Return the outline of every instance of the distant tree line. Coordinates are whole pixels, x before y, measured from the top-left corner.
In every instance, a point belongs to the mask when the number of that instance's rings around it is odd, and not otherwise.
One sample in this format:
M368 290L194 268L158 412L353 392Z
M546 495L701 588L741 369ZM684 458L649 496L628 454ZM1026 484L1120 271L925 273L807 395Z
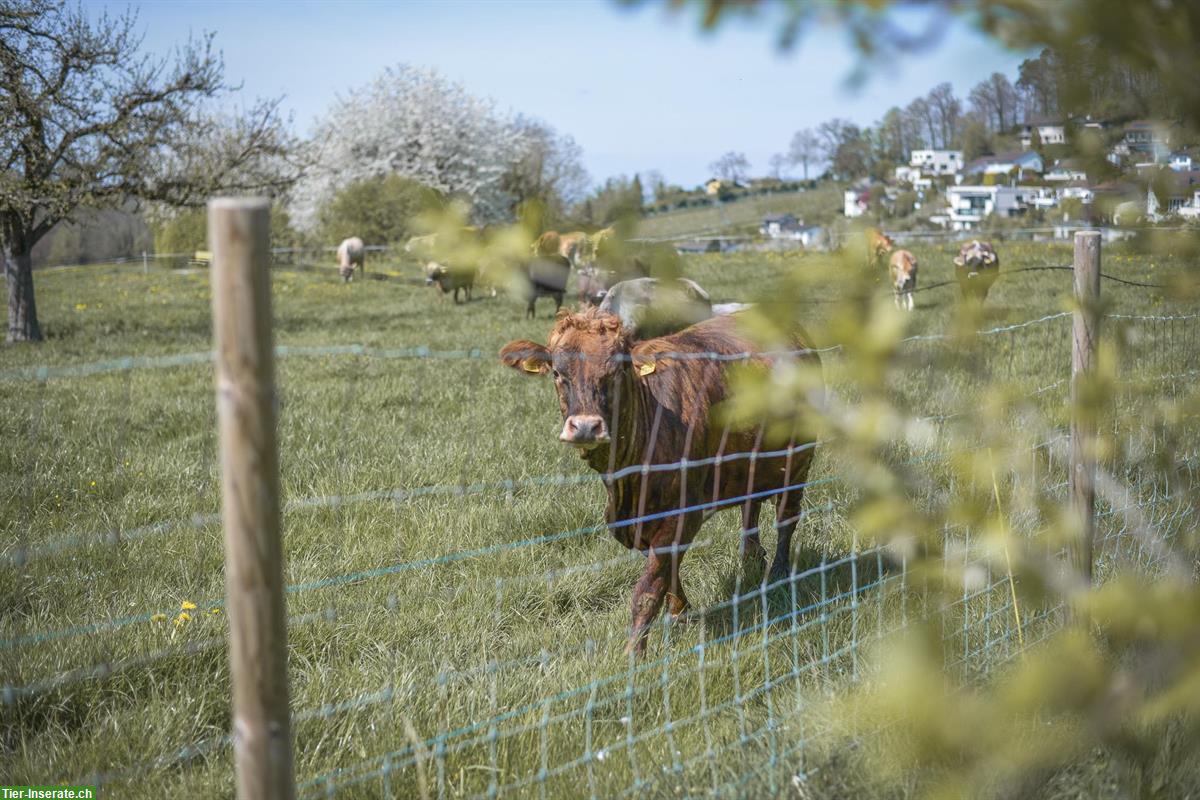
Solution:
M1081 47L1067 55L1045 47L1038 56L1021 62L1015 83L998 71L972 87L964 101L955 95L952 85L945 81L906 105L890 107L874 125L862 127L839 117L795 133L786 152L773 157L773 163L802 168L806 179L812 166L823 164L829 176L842 181L868 176L880 180L891 175L897 165L907 164L913 149L962 149L967 160L1015 148L1020 127L1028 121L1044 120L1065 122L1067 118L1087 116L1116 123L1139 117L1177 119L1184 115L1177 93L1163 81L1161 71L1137 69L1107 57L1100 49Z

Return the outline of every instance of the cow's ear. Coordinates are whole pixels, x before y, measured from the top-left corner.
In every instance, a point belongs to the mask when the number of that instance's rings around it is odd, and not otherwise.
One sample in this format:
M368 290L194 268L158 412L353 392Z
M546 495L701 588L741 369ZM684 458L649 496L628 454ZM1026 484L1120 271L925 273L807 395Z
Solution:
M529 374L544 374L549 371L551 360L549 351L545 346L528 340L515 340L504 346L500 352L500 359L505 365Z
M953 259L953 263L957 266L960 267L964 266L964 257L960 254Z
M631 358L635 374L641 377L646 377L666 367L667 362L658 358L658 348L653 347L652 343L644 342L634 346L631 350Z
M990 264L994 264L997 260L997 255L993 252L988 251L984 255L984 259L985 263Z

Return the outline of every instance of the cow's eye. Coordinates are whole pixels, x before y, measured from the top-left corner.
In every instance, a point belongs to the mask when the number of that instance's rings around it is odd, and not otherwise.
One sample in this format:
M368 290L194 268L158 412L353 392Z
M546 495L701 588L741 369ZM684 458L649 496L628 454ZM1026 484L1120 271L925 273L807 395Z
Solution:
M560 372L556 369L552 368L552 375L555 380L559 380L562 376Z

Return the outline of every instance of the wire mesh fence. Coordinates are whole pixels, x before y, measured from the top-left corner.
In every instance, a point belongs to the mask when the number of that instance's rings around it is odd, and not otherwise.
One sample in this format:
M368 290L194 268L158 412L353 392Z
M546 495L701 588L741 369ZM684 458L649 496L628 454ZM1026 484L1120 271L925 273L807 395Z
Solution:
M653 459L651 446L590 472L569 452L547 458L556 413L544 390L504 373L480 347L278 346L281 449L284 455L286 587L300 796L497 796L758 795L811 780L827 721L823 701L870 674L872 649L928 614L937 601L946 668L967 675L987 675L1062 627L1062 601L1027 604L979 525L947 521L942 532L943 580L962 592L933 602L901 549L859 540L852 514L865 484L834 438L710 450ZM0 369L0 388L21 386L24 417L5 459L5 491L16 514L5 522L0 653L6 735L15 740L33 730L64 781L115 785L227 787L231 783L224 600L208 351ZM1041 537L1039 505L1065 503L1070 313L1056 312L973 331L917 334L900 341L887 394L918 431L877 456L882 464L929 478L914 484L914 503L938 510L962 486L963 454L985 402L978 387L1001 387L1040 421L1018 471L994 477L995 503L1024 537ZM1098 508L1097 572L1101 579L1128 565L1149 575L1166 567L1168 543L1194 523L1195 442L1170 440L1144 423L1147 404L1175 402L1195 380L1197 314L1114 314L1107 318L1119 363L1110 389L1111 479ZM683 558L691 603L649 625L645 655L628 654L629 593L647 556L619 545L648 526L698 515L708 519L696 536L653 547L649 557ZM687 477L813 456L817 468L764 488L750 481L736 493L646 506L647 487L659 476ZM745 553L794 523L799 539L781 551L789 569L768 572ZM833 395L853 404L854 388L837 377L855 356L835 343L821 348ZM103 512L79 525L78 501L42 489L79 472L78 497L104 497ZM602 522L606 490L622 481L643 498L632 514ZM752 353L699 351L658 355L683 362L737 364ZM97 744L114 730L127 742L118 760ZM773 526L759 516L763 501L785 507ZM1164 458L1173 465L1169 477L1146 466ZM782 362L813 351L772 352ZM467 437L446 433L473 424Z

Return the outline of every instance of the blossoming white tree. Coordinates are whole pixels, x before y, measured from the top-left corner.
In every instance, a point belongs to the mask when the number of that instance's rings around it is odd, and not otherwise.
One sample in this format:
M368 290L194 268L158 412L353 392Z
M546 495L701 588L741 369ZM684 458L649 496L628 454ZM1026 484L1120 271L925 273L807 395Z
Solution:
M309 231L315 227L319 209L340 189L357 180L391 174L417 181L445 195L469 200L473 222L485 223L510 219L514 205L524 199L514 194L513 169L527 159L532 145L546 146L546 128L498 111L492 101L470 95L462 86L430 70L401 65L388 69L369 84L338 99L318 123L309 146L311 167L293 193L293 212L296 225ZM563 147L568 159L578 162L578 152L571 141L552 137L551 142ZM569 180L578 180L577 171L559 170Z

